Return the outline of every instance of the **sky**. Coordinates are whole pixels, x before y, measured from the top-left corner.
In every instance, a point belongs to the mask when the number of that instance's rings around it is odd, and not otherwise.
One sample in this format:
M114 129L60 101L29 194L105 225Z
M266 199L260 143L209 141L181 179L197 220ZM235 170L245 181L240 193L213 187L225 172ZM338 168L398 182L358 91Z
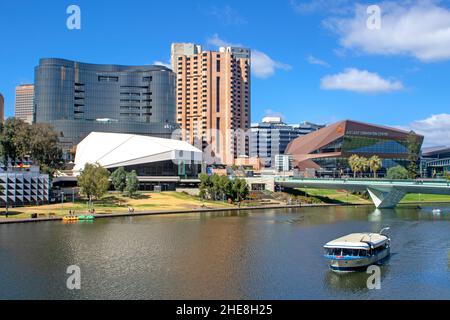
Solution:
M398 127L425 135L425 146L450 145L450 1L418 0L377 1L365 2L345 0L268 0L264 1L246 0L213 1L207 0L171 1L147 0L109 1L96 0L20 1L0 0L0 91L5 97L5 116L12 116L14 112L14 91L16 85L34 82L34 68L41 58L57 57L84 62L132 65L157 64L169 64L171 42L193 42L213 50L224 45L241 45L252 49L252 122L259 122L262 117L279 115L288 123L307 121L325 124L347 119ZM66 10L71 4L80 7L81 30L70 30L66 24L69 15Z

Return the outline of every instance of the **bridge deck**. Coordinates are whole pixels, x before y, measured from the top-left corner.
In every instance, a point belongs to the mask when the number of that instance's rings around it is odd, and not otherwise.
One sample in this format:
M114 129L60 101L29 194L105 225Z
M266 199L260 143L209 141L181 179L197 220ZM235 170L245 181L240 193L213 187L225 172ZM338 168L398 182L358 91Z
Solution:
M381 180L364 180L342 179L307 179L285 178L277 178L276 183L281 186L299 188L304 187L309 188L332 189L340 189L360 191L370 188L383 189L393 189L391 188L399 189L407 193L439 194L450 194L450 182L432 182L415 180L417 181Z

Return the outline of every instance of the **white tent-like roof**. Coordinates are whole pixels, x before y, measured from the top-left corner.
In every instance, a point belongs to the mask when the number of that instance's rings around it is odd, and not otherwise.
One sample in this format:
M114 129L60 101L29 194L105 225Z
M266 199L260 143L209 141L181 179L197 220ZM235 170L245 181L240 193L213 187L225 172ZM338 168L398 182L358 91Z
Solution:
M92 132L77 145L75 164L73 171L77 174L83 169L86 163L97 163L106 168L112 168L142 164L170 160L178 162L181 161L194 161L201 164L202 158L202 151L186 142L177 140L159 138L147 136L115 133Z

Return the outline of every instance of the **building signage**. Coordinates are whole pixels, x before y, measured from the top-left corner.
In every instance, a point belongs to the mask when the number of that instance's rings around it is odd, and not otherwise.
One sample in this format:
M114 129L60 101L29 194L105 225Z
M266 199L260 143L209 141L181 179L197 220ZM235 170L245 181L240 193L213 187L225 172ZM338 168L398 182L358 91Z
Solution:
M387 137L390 135L386 132L382 132L364 131L347 131L346 135L347 134L351 135L366 136L372 136L383 137Z

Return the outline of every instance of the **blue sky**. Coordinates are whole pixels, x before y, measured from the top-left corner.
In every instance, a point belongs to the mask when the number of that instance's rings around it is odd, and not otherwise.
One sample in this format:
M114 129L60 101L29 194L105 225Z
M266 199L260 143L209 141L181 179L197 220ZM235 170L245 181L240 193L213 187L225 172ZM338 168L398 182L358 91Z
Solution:
M266 115L282 115L286 122L310 121L320 123L329 123L343 119L351 119L412 129L425 135L428 145L450 144L450 7L447 1L420 1L370 2L380 8L380 29L367 28L367 20L377 16L366 12L369 3L344 0L213 1L209 0L171 1L136 0L120 1L81 0L63 1L12 1L0 0L0 91L5 97L6 116L13 115L14 89L17 84L33 82L34 68L41 57L58 57L93 63L135 64L169 63L171 42L195 42L213 50L222 44L238 44L251 48L253 52L252 99L252 121L256 122ZM70 30L66 28L67 8L71 3L81 7L81 30Z

